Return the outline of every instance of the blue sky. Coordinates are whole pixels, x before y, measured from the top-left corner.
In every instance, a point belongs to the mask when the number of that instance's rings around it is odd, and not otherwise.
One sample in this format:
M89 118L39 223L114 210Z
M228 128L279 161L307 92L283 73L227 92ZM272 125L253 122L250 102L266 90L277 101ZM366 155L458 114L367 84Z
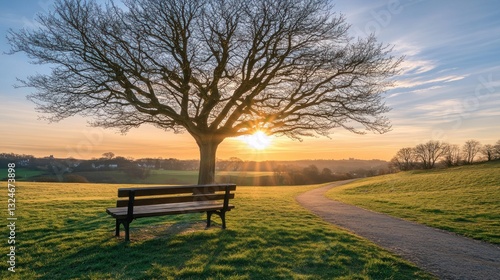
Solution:
M393 110L388 114L394 129L385 135L374 134L356 135L340 130L334 130L330 138L306 138L302 143L276 137L267 152L250 150L238 140L229 139L219 148L219 158L227 158L236 155L246 160L319 158L336 159L352 157L366 159L378 158L389 160L400 148L413 146L432 139L462 145L467 139L475 139L484 144L494 144L500 137L500 1L404 0L353 0L335 2L336 9L345 15L353 36L364 36L373 32L381 42L393 45L395 55L404 55L403 72L396 79L396 87L385 94L385 101ZM116 154L138 158L142 156L189 158L198 158L197 147L188 135L173 135L148 126L134 130L123 136L113 131L87 127L85 118L75 117L53 124L38 119L32 103L24 97L34 89L13 88L17 78L23 78L30 74L47 71L45 67L28 64L28 58L22 54L9 55L0 54L0 152L26 153L41 156L53 154L58 157L90 158L111 150ZM8 29L37 26L34 20L36 13L48 11L54 1L48 0L0 1L0 53L10 50L5 38Z

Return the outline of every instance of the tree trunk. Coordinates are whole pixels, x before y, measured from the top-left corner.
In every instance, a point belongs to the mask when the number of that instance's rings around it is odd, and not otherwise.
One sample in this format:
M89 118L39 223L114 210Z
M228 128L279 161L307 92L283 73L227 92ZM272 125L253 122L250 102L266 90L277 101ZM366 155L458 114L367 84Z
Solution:
M198 139L196 139L200 152L200 164L199 171L198 184L210 184L215 183L215 171L216 157L216 153L218 146L222 141L220 140L214 140L213 137L200 137L198 141Z

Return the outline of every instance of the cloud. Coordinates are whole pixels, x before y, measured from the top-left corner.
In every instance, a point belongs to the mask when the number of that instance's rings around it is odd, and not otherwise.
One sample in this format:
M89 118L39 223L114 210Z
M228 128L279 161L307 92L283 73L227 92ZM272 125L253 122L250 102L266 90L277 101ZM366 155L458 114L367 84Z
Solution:
M408 60L404 60L401 64L401 67L403 71L403 74L409 75L413 74L417 74L416 75L428 72L436 68L437 67L437 63L433 61L429 60L416 60L406 59Z
M435 102L423 104L415 106L415 109L423 111L431 112L431 115L440 116L444 114L449 111L460 111L462 107L462 103L460 100L454 99L448 99L450 100L433 101Z
M409 43L411 39L406 37L402 37L402 38L397 39L392 42L394 48L393 50L397 53L410 57L412 57L416 56L421 53L424 49L423 47L414 42Z
M449 76L445 76L428 79L424 78L418 78L403 80L396 81L396 88L412 88L416 87L421 86L438 83L447 83L461 80L469 76L470 75L447 75ZM430 88L436 88L440 86L438 86L434 86ZM421 90L423 89L418 89Z

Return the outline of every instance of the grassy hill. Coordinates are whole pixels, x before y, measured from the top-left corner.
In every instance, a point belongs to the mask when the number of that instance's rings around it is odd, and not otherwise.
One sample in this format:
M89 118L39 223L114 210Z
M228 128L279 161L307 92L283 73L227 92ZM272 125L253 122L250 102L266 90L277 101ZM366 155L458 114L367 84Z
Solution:
M500 244L500 161L464 166L447 169L424 171L411 171L365 179L331 190L326 194L329 198L360 206L365 208L425 224L430 226L455 232L469 237L494 243Z
M0 274L0 279L335 279L433 279L410 264L370 243L335 227L323 221L298 205L294 196L318 186L265 187L238 187L234 203L237 208L227 214L228 230L222 230L216 227L204 231L204 214L197 214L139 219L131 224L131 243L127 244L120 238L114 238L114 220L105 213L105 209L115 205L117 189L125 185L98 184L38 183L18 182L16 190L16 273L7 272L6 253L0 258L3 264ZM9 253L6 235L1 250ZM1 211L0 218L7 223L6 211Z

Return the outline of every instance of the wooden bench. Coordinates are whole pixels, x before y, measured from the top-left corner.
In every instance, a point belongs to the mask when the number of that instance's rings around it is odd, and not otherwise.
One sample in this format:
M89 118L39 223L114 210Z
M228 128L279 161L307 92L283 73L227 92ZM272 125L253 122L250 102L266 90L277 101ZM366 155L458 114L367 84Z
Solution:
M181 214L203 212L207 212L207 229L211 224L211 216L215 214L221 217L222 223L222 228L226 229L225 213L234 208L234 205L229 204L229 200L234 198L234 193L230 192L236 190L236 184L214 184L211 185L171 186L136 188L122 188L118 189L118 199L115 208L107 208L106 212L116 219L116 236L120 236L120 225L123 224L125 229L125 240L129 241L130 233L129 235L130 224L134 219L146 217Z

